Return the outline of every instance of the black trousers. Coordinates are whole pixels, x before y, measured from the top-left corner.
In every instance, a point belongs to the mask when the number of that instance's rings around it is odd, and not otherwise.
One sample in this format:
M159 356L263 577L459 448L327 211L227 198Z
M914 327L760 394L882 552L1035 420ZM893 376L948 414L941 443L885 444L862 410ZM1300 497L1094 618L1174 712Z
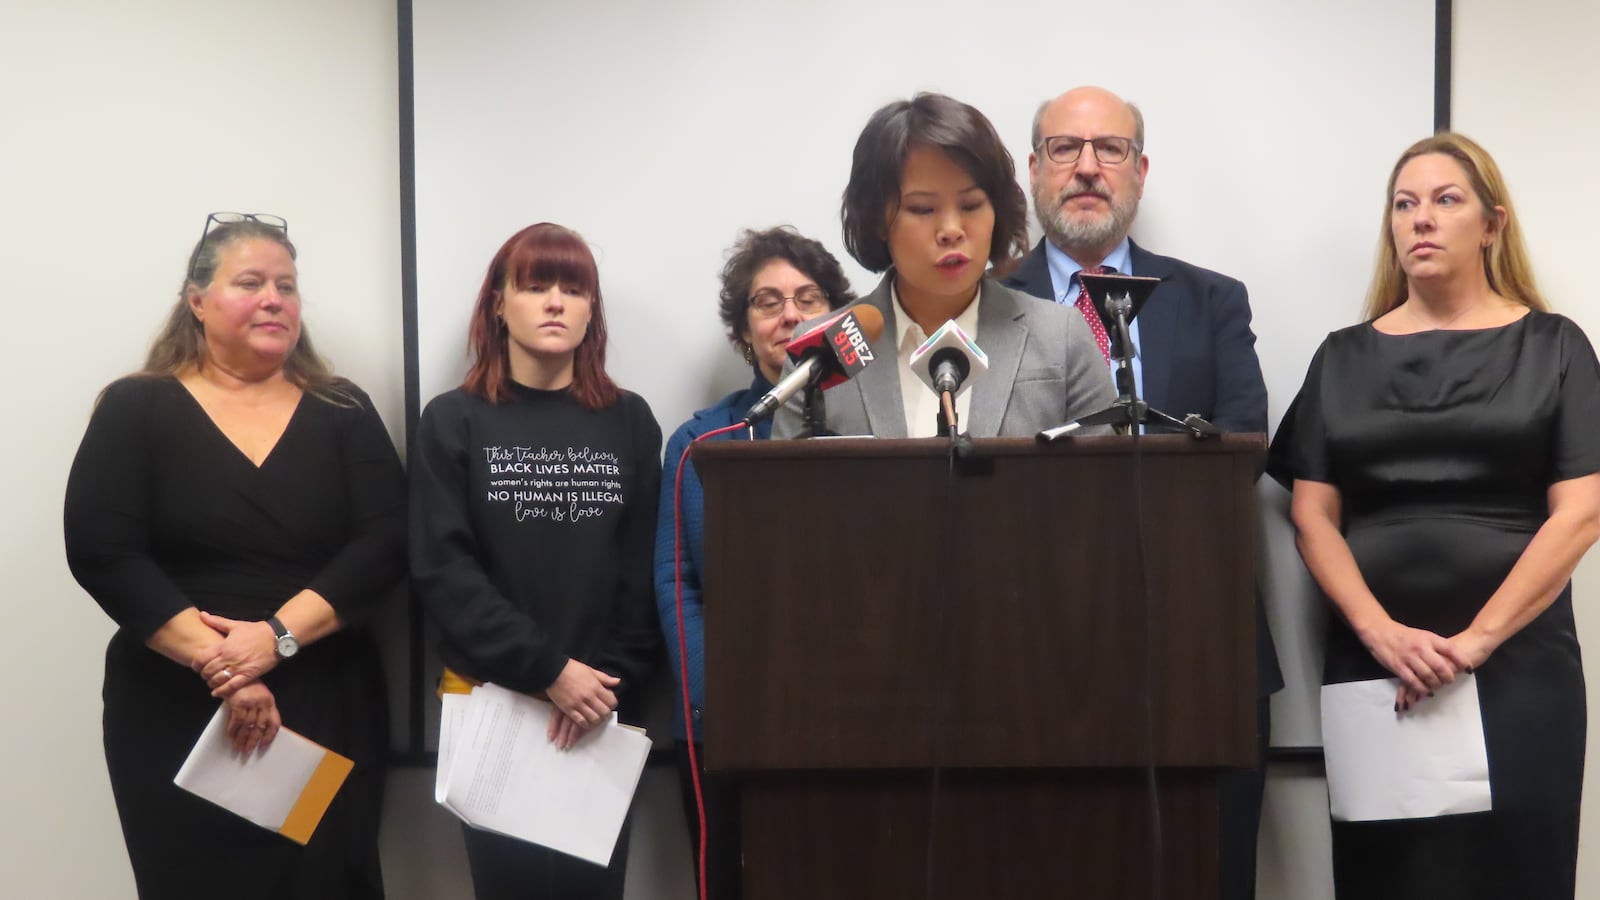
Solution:
M609 867L604 867L530 843L462 825L476 900L623 900L631 816L631 812L620 833Z
M1257 846L1270 737L1270 697L1258 698L1258 765L1253 769L1236 769L1227 771L1219 781L1219 838L1220 886L1219 897L1223 900L1254 900L1257 857Z
M714 775L706 776L704 769L704 745L697 743L694 747L699 761L706 818L707 845L706 856L706 900L740 900L742 889L742 856L740 812L737 789L730 779ZM687 744L680 741L676 746L680 785L686 822L690 836L697 877L699 878L700 830Z

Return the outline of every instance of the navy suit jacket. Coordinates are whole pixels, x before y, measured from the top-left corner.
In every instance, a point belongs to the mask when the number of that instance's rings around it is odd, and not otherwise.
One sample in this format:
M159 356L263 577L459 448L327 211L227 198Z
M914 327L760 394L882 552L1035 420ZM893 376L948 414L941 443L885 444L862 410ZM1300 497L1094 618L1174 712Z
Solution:
M1227 433L1267 432L1267 392L1256 352L1246 288L1241 281L1172 258L1155 255L1130 242L1133 274L1163 279L1137 315L1145 400L1155 408L1180 418L1189 413L1199 414ZM1006 285L1052 302L1055 296L1042 240L1012 275L1002 281Z
M1243 282L1172 258L1152 254L1130 241L1132 274L1163 279L1138 314L1144 399L1155 408L1180 418L1196 412L1225 432L1263 433L1267 432L1267 392L1256 351L1247 293ZM1008 286L1054 303L1055 295L1042 240L1011 275L1001 281ZM1258 688L1262 697L1284 686L1274 646L1259 601L1257 605Z

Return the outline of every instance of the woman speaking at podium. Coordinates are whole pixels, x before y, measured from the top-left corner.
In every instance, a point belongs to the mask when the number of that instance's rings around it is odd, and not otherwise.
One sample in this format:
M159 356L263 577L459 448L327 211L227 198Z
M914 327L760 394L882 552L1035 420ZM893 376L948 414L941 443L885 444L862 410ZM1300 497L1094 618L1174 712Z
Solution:
M1585 743L1585 694L1568 579L1600 530L1600 371L1590 343L1572 321L1549 312L1536 287L1506 185L1490 155L1464 136L1445 133L1420 141L1402 155L1390 175L1378 257L1364 322L1328 335L1274 441L1272 471L1279 480L1293 479L1292 515L1305 565L1338 611L1327 636L1324 684L1397 678L1394 712L1403 722L1441 702L1433 693L1468 675L1475 682L1487 755L1491 811L1405 819L1382 810L1333 822L1333 863L1338 896L1363 900L1426 897L1572 900L1574 888ZM1327 734L1330 773L1339 735Z
M850 254L868 270L886 274L863 302L881 311L885 326L872 348L876 360L855 378L825 393L827 429L838 434L870 434L882 437L932 437L938 432L939 401L907 364L913 351L946 322L954 320L988 356L989 366L955 402L961 429L974 437L1029 436L1108 406L1116 399L1102 357L1083 318L1076 311L1015 292L987 276L990 267L1026 254L1026 196L1016 180L1014 163L991 123L976 108L940 94L926 93L882 107L873 114L857 140L842 204L843 239ZM777 413L772 436L782 438L805 436L798 396ZM1110 432L1109 426L1083 430L1085 434Z

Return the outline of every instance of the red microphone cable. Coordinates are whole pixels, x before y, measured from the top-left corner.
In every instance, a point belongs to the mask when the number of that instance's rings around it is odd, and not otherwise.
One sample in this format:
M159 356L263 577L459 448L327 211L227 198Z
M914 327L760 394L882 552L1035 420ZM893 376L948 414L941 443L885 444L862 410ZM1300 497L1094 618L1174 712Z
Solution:
M679 674L683 712L688 743L689 765L696 806L698 829L697 891L699 900L706 900L706 848L708 839L703 792L693 721L687 657L687 645L683 604L683 549L682 500L683 478L690 451L694 443L749 427L740 421L706 433L698 437L684 449L677 466L674 491L674 555L675 597L679 654Z

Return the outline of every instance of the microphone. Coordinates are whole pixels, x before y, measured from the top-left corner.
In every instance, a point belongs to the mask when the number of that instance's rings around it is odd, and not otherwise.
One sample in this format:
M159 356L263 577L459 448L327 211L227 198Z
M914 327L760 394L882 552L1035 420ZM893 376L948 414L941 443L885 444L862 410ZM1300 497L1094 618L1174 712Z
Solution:
M915 375L937 394L951 393L952 400L964 391L972 374L985 372L989 366L987 356L954 320L949 320L928 337L926 341L913 352L909 364Z
M825 390L849 380L875 360L870 346L882 333L884 322L882 312L872 305L857 302L826 316L803 323L790 340L786 351L796 362L795 368L750 408L742 420L748 426L770 415L799 391L814 384Z

